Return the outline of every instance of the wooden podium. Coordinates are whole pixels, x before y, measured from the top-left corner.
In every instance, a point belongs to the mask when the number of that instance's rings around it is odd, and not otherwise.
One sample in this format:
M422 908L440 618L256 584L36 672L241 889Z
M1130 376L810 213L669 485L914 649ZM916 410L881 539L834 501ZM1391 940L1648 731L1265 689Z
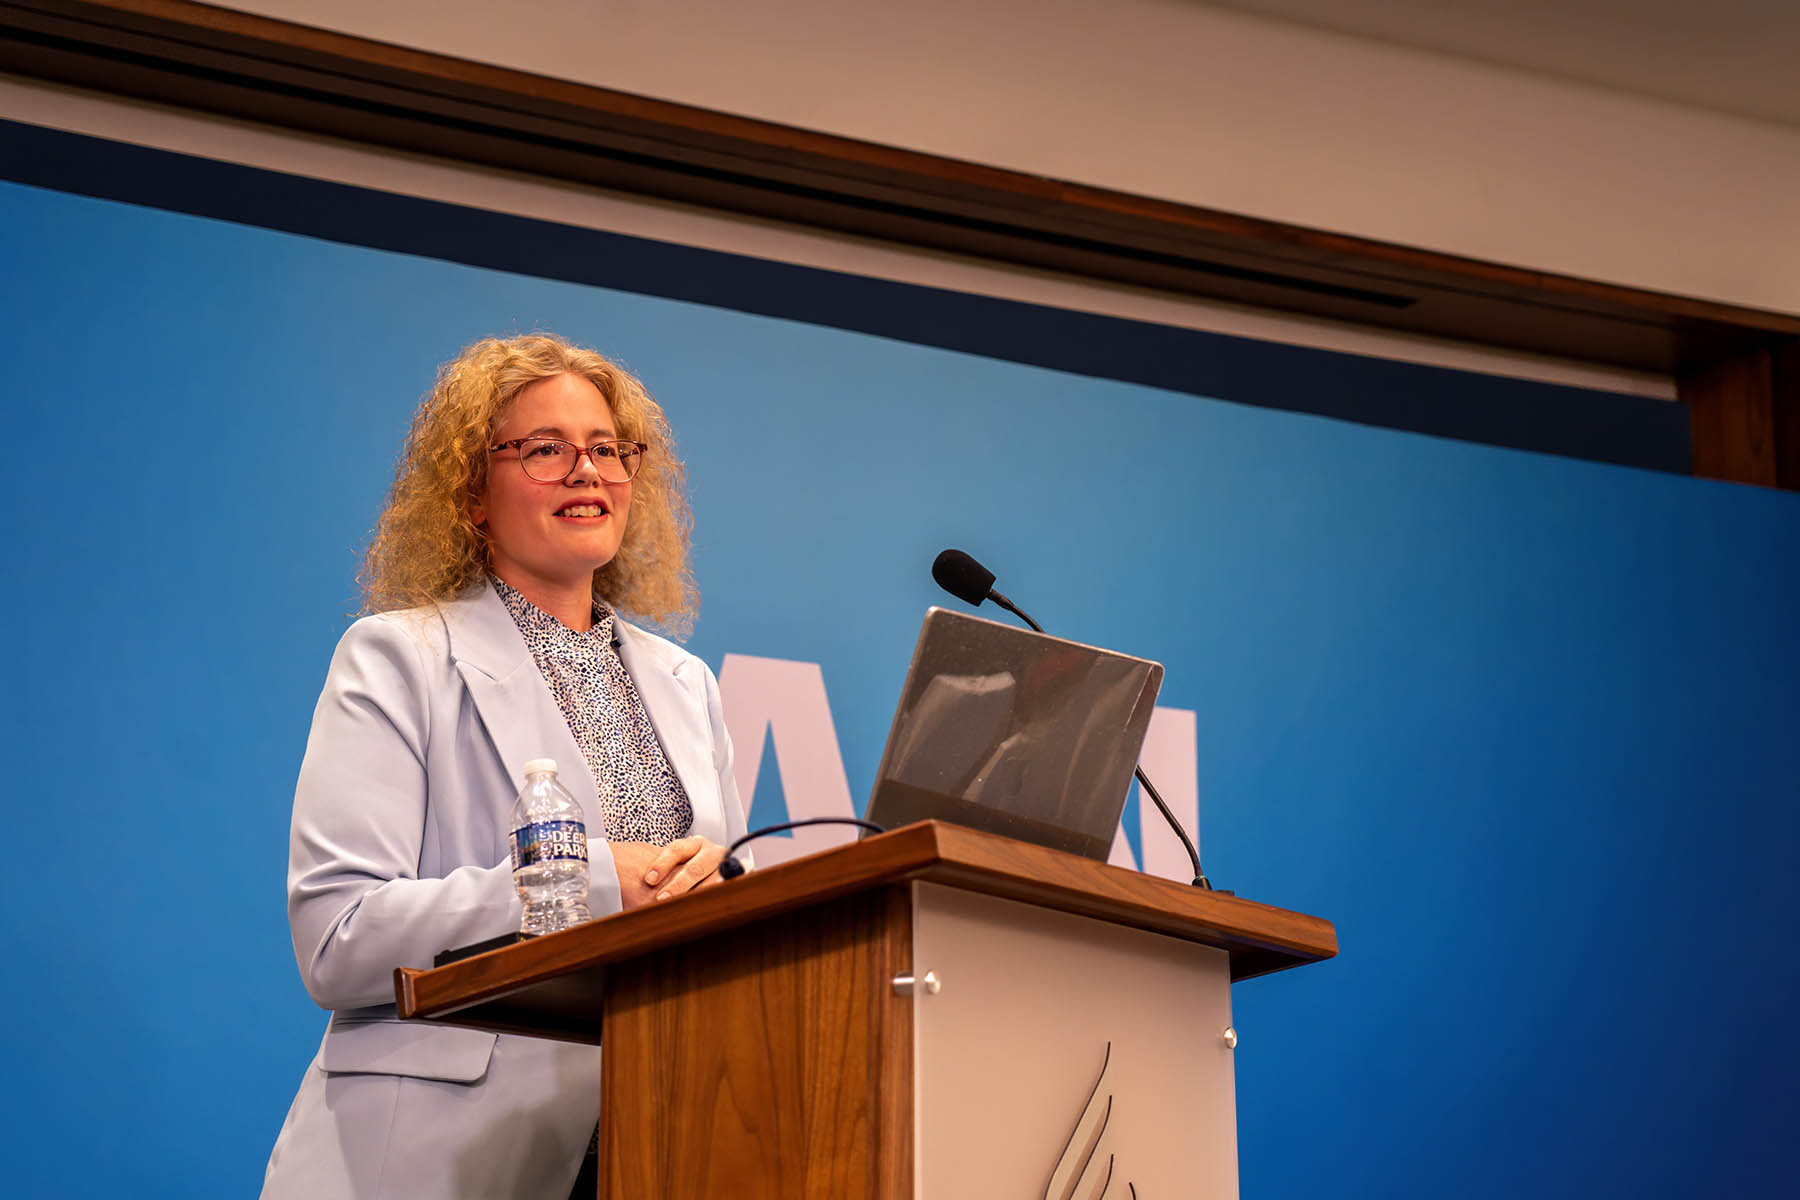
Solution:
M919 823L672 899L430 970L396 970L399 1015L604 1046L599 1196L613 1198L929 1198L1006 1196L1188 1198L1237 1196L1235 1108L1229 982L1331 957L1337 940L1330 922L938 822Z

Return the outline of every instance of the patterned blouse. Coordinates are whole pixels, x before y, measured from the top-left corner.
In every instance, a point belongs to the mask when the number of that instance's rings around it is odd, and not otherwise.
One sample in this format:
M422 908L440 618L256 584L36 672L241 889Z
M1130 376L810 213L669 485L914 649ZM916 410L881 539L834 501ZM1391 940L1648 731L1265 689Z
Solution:
M596 600L591 630L575 631L533 604L505 582L490 576L496 591L518 627L570 730L594 779L603 813L587 815L590 831L598 824L606 839L664 845L689 833L693 817L690 801L666 759L641 698L621 660L614 641L615 613Z

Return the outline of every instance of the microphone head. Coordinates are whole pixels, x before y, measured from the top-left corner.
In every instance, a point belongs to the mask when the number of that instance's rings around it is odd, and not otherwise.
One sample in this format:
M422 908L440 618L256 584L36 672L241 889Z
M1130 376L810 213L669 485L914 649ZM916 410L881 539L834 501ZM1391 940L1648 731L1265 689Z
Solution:
M973 606L980 606L988 597L996 576L965 552L957 549L945 549L936 558L932 567L933 578L944 590Z

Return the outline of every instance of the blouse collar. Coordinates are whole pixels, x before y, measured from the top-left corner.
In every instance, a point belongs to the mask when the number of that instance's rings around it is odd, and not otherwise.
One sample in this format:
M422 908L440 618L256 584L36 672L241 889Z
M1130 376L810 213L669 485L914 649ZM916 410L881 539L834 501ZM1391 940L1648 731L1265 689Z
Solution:
M575 630L531 602L520 592L495 575L490 574L489 579L509 614L529 643L534 635L560 645L601 648L614 640L614 612L596 597L593 607L593 625L586 631Z

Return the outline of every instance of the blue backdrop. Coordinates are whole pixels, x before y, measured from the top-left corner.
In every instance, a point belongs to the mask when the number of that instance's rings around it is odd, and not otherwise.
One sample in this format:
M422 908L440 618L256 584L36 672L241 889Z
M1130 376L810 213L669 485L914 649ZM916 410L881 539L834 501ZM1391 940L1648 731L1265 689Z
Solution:
M288 806L313 700L355 599L352 578L411 410L439 363L476 335L547 327L620 356L668 408L692 471L704 613L690 647L717 667L728 652L820 663L853 795L866 796L921 610L939 600L926 569L939 547L960 544L1002 571L1002 587L1054 631L1165 661L1164 704L1198 713L1200 817L1209 872L1221 886L1336 921L1341 958L1236 988L1243 1191L1251 1197L1782 1193L1800 1062L1789 1015L1800 975L1782 935L1800 892L1788 860L1799 836L1800 497L1424 437L1092 379L762 316L489 271L0 183L13 543L3 604L14 639L3 723L20 865L1 882L10 985L0 1005L15 1043L5 1119L15 1195L249 1195L322 1025L295 973L282 905ZM758 788L759 818L780 801L768 767Z

